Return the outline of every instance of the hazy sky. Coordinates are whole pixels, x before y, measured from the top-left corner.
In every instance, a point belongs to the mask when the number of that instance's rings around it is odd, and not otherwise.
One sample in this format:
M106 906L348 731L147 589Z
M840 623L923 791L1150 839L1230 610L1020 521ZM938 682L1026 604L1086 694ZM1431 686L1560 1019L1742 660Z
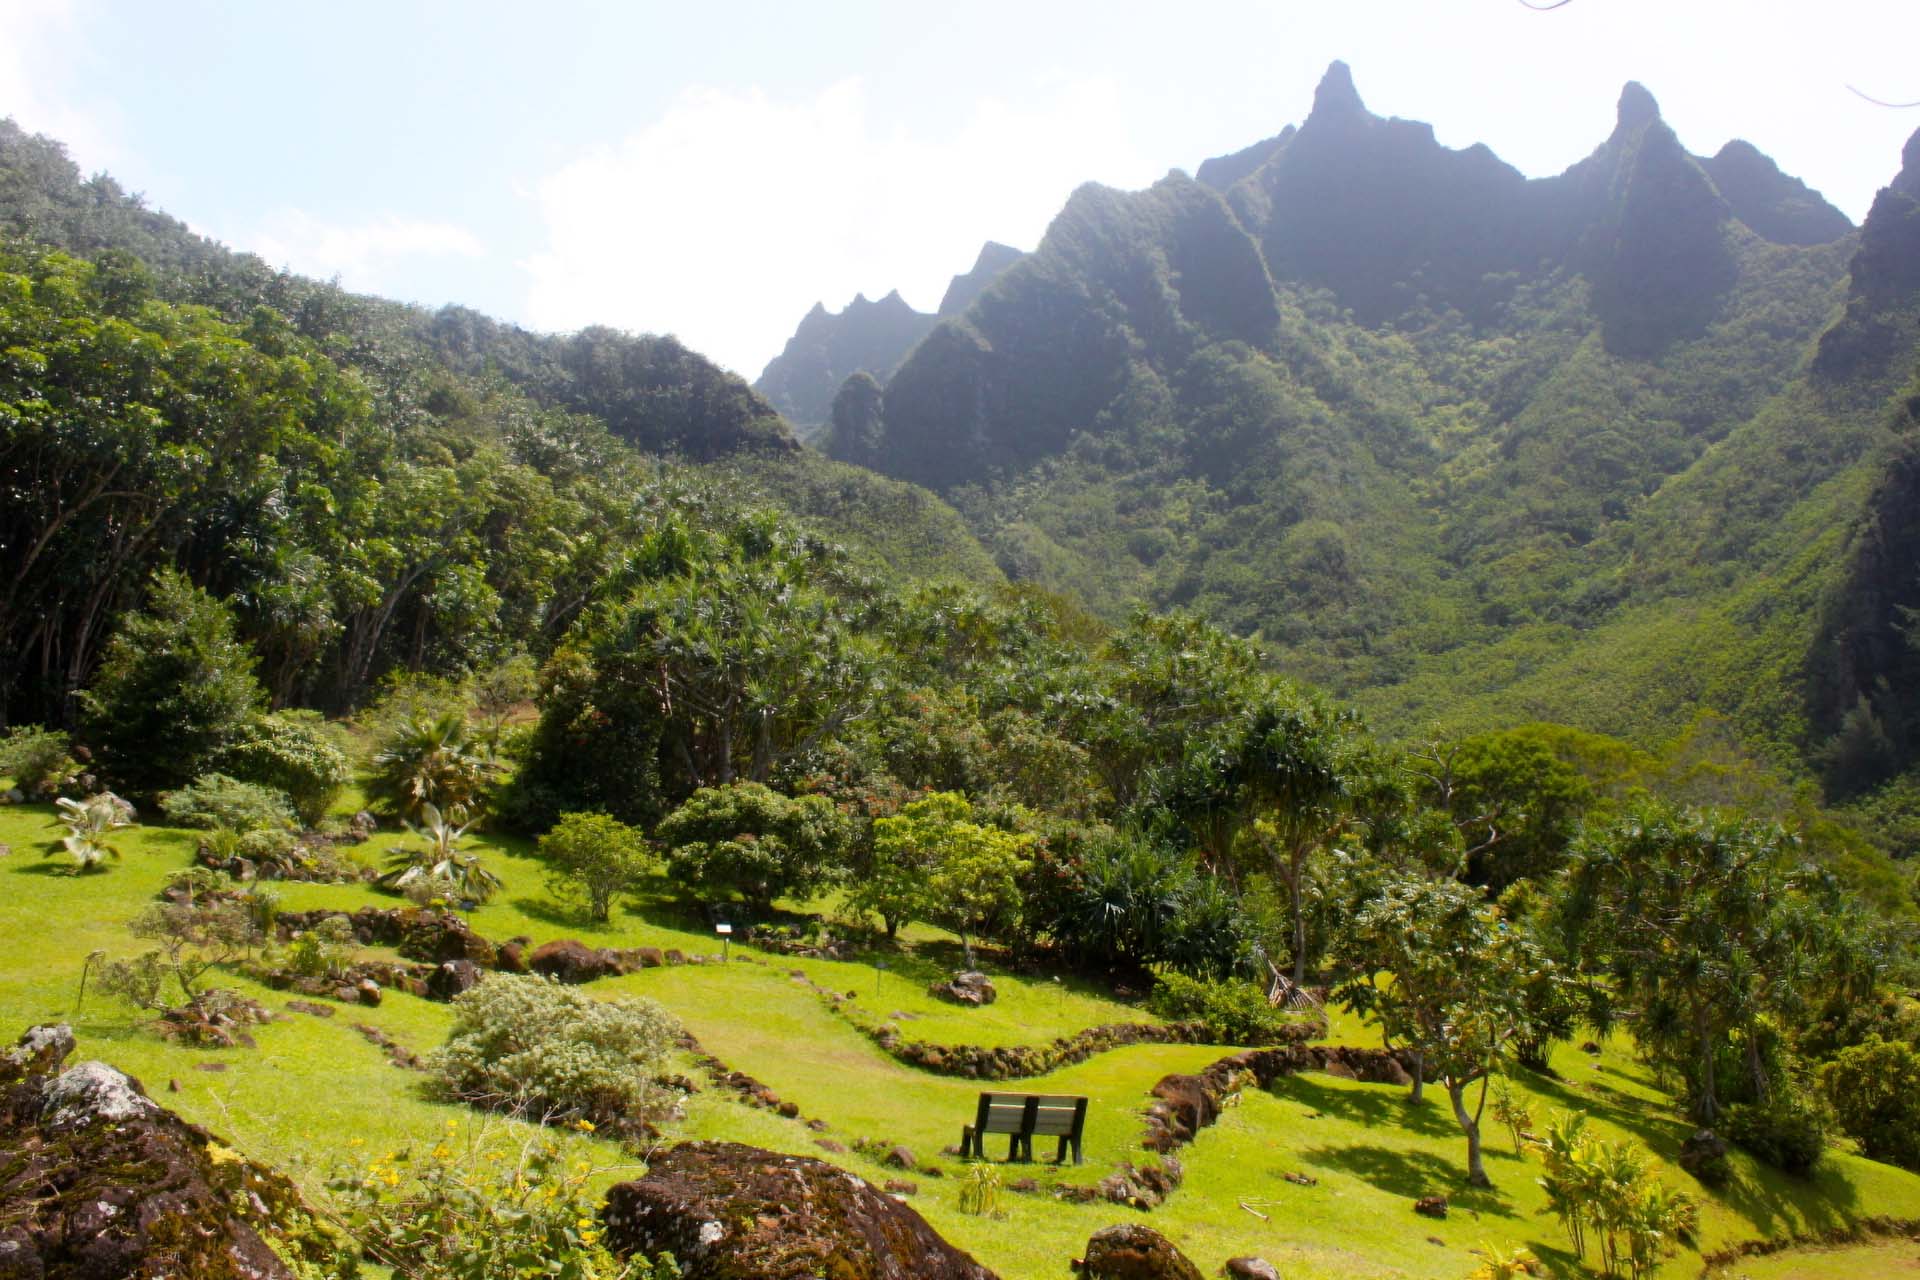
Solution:
M897 289L924 310L989 237L1030 249L1073 187L1088 179L1130 189L1268 136L1303 117L1326 64L1344 58L1373 111L1430 121L1448 146L1482 141L1530 176L1560 172L1606 137L1622 83L1645 83L1686 145L1702 155L1743 136L1858 219L1893 173L1920 111L1874 107L1846 87L1898 102L1920 99L1920 0L1576 0L1553 12L1531 12L1517 0L1186 0L1186 4L980 0L938 7L902 0L708 4L351 0L298 4L267 0L0 0L0 113L66 141L84 169L104 169L197 229L297 270L422 303L458 302L544 330L599 324L670 333L753 378L811 304Z

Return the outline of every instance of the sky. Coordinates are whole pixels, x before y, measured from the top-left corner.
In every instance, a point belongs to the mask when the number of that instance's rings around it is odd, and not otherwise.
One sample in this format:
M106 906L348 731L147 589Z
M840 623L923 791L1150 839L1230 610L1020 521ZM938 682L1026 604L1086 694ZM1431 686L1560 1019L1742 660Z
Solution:
M85 171L105 171L197 230L284 267L425 305L458 303L543 331L598 325L673 335L752 380L810 307L895 290L926 311L989 238L1031 249L1074 187L1088 180L1131 190L1302 121L1327 64L1344 59L1371 110L1430 122L1449 147L1483 142L1530 177L1561 172L1609 134L1621 85L1637 79L1653 92L1684 144L1701 155L1744 137L1858 220L1894 173L1920 113L1868 103L1920 101L1920 0L1576 0L1542 13L1517 0L1106 0L979 0L937 7L910 0L743 0L733 3L446 0L0 0L0 114L61 140Z

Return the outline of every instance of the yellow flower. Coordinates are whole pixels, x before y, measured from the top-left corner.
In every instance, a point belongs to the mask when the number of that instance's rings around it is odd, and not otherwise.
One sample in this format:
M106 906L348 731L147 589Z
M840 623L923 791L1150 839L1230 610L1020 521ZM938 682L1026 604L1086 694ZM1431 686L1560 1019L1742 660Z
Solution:
M580 1131L586 1133L591 1133L595 1131L596 1127L592 1122L585 1119L579 1119L574 1122L574 1126Z

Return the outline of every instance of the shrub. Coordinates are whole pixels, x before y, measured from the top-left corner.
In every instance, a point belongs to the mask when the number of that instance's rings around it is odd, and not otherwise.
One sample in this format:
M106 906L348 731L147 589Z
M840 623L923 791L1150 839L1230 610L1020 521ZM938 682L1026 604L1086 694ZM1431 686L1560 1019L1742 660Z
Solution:
M12 727L0 741L0 776L10 777L17 788L30 797L54 796L83 771L69 753L70 740L67 734L34 725L23 725Z
M1783 1081L1764 1102L1740 1102L1727 1107L1721 1119L1721 1133L1762 1161L1784 1171L1803 1176L1811 1173L1824 1149L1829 1119L1818 1097Z
M138 800L175 788L207 770L220 752L240 739L261 714L263 695L253 671L257 659L237 636L231 609L175 571L161 571L153 578L146 610L126 615L106 648L92 686L81 695L86 740L98 749L102 773Z
M1192 1021L1204 1024L1211 1036L1226 1044L1257 1045L1279 1043L1295 1020L1290 1015L1269 1005L1264 991L1254 983L1237 979L1209 983L1173 971L1159 976L1148 1006L1156 1013L1172 1021Z
M318 826L351 779L351 764L322 721L310 713L283 712L260 719L240 742L227 749L220 758L222 766L234 777L285 793L300 821L308 827Z
M295 936L283 950L279 958L280 968L302 977L324 978L337 976L346 969L355 948L356 940L351 923L343 916L332 916L321 921L312 928Z
M602 1171L570 1155L561 1142L510 1140L508 1135L482 1134L463 1139L451 1120L442 1139L424 1151L396 1152L370 1159L329 1183L351 1232L372 1260L411 1280L520 1280L533 1275L558 1280L676 1280L681 1274L670 1255L651 1263L642 1258L618 1260L605 1249L593 1199Z
M241 835L260 830L286 830L294 824L294 810L284 793L250 782L244 782L222 773L207 773L198 777L189 785L167 794L162 800L161 807L173 825L194 828L227 828Z
M495 974L455 999L453 1027L446 1044L431 1058L430 1067L440 1091L448 1097L490 1109L517 1112L547 1123L581 1121L637 1134L648 1117L666 1111L678 1097L656 1081L680 1034L680 1026L660 1005L645 999L599 1000L579 990L536 977Z
M736 892L764 912L778 896L809 897L823 887L838 873L853 836L852 822L822 796L787 797L763 785L749 782L698 790L657 828L657 835L667 845L670 870L677 882L700 896L723 896Z
M639 831L603 813L568 813L538 841L538 853L549 863L548 886L557 898L583 904L594 921L608 921L613 898L638 883L655 861Z
M1876 1035L1861 1044L1844 1049L1819 1069L1819 1081L1841 1130L1859 1141L1861 1152L1870 1158L1920 1171L1920 1051L1905 1042L1884 1040Z

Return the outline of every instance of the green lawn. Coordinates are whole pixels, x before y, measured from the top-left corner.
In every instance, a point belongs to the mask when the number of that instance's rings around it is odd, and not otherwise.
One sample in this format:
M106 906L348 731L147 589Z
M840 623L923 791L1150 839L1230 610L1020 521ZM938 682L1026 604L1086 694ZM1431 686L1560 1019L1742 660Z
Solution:
M952 960L940 936L919 932L908 949L875 954L889 965L787 959L736 948L736 963L652 969L594 986L596 994L646 994L673 1009L712 1054L760 1079L829 1128L824 1134L709 1090L692 1098L670 1137L726 1138L830 1159L875 1181L894 1175L856 1153L828 1154L815 1140L900 1142L950 1175L920 1179L916 1205L942 1233L1011 1280L1058 1280L1093 1230L1141 1215L1110 1205L1072 1206L1041 1195L1004 1194L1002 1221L959 1213L959 1162L938 1156L970 1115L977 1084L914 1070L889 1057L790 972L854 997L874 1018L901 1012L905 1035L939 1042L1036 1043L1095 1023L1144 1019L1141 1011L1083 988L994 972L1001 1000L984 1010L964 1010L928 998L924 985ZM434 1134L465 1113L424 1099L418 1074L395 1069L348 1025L363 1020L422 1052L436 1046L448 1025L447 1007L395 994L375 1010L343 1009L331 1020L299 1015L257 1030L257 1051L184 1049L159 1039L123 1008L94 995L76 1012L79 971L91 950L126 956L138 948L123 927L192 856L191 834L143 827L124 834L125 859L104 873L74 878L39 856L57 830L46 807L0 808L0 840L15 850L0 866L0 1030L60 1017L75 1023L83 1056L107 1059L139 1076L159 1099L261 1158L312 1179L361 1149L391 1150ZM1462 1194L1463 1142L1440 1097L1410 1109L1401 1090L1309 1075L1245 1095L1181 1154L1188 1180L1148 1221L1185 1247L1208 1275L1235 1253L1263 1254L1290 1277L1399 1277L1459 1280L1482 1241L1530 1243L1559 1275L1577 1274L1534 1181L1538 1171L1513 1156L1503 1134L1488 1138L1493 1192ZM1703 1246L1834 1228L1861 1217L1920 1213L1920 1177L1836 1152L1811 1182L1794 1181L1737 1156L1734 1188L1703 1203ZM1134 1156L1150 1087L1164 1073L1196 1070L1229 1051L1226 1047L1145 1045L1116 1050L1031 1083L1031 1088L1090 1096L1086 1167L1007 1170L1004 1177L1091 1183ZM669 900L650 900L597 929L553 907L524 844L485 837L476 842L507 889L471 918L483 934L718 951L715 939ZM1670 1161L1686 1131L1621 1040L1596 1058L1563 1047L1554 1058L1561 1080L1523 1077L1515 1086L1540 1119L1555 1107L1587 1110L1604 1134L1633 1134ZM391 905L395 899L361 886L278 885L285 907ZM1845 1254L1800 1254L1741 1264L1755 1279L1864 1272L1779 1270L1795 1261L1820 1267ZM1435 1190L1454 1196L1454 1214L1441 1223L1413 1215L1412 1198ZM607 1180L632 1173L615 1147L579 1137L571 1140L609 1166ZM1331 1034L1341 1042L1374 1043L1366 1025L1335 1011ZM1687 1252L1662 1274L1695 1276L1700 1255ZM236 977L225 981L279 1008L284 999ZM1862 1255L1898 1263L1904 1243ZM1312 1187L1283 1180L1290 1171L1317 1179Z
M1844 1246L1795 1249L1764 1257L1743 1260L1712 1272L1714 1280L1898 1280L1913 1280L1920 1275L1920 1240L1896 1239Z

